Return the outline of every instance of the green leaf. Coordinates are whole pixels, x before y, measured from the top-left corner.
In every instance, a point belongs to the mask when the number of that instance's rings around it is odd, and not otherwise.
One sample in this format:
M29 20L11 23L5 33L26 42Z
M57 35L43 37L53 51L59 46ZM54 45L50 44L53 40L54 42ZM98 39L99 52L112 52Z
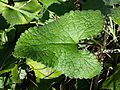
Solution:
M118 8L111 9L111 13L108 15L110 15L112 19L115 23L120 25L120 7Z
M115 4L120 4L120 0L102 0L106 3L104 4L107 5L113 6Z
M105 80L102 86L103 89L108 89L115 90L119 90L120 88L120 77L119 79L120 73L120 65L119 63L116 67L116 69L113 75L112 75Z
M3 89L4 87L4 82L3 77L0 77L0 89Z
M12 81L16 83L17 83L19 79L18 66L19 65L15 65L15 66L12 70Z
M1 41L3 46L7 41L8 43L8 38L5 31L4 30L1 36Z
M56 3L60 3L59 0L38 0L44 4L42 5L46 5L44 6L49 7L51 4Z
M36 77L41 78L49 79L57 77L61 75L61 73L60 72L55 70L51 68L48 68L44 65L39 62L34 61L30 59L27 59L26 64L30 66L32 70L34 70Z
M30 58L34 60L40 61L46 65L53 67L67 76L78 78L90 78L100 73L100 72L102 68L100 64L96 58L97 57L87 51L78 50L78 44L80 39L84 39L92 37L102 31L104 25L104 21L103 16L100 12L101 11L94 11L90 10L88 11L74 11L76 12L71 11L70 13L66 14L59 19L54 22L48 24L42 27L38 27L31 28L23 34L22 34L15 47L14 55L18 57L25 57Z
M3 9L0 11L5 19L11 24L13 25L18 24L25 24L30 22L33 18L37 18L36 15L40 12L41 8L41 5L36 1L38 0L28 0L30 1L20 2L16 2L14 7L8 5L2 2L0 2L0 7L1 5Z

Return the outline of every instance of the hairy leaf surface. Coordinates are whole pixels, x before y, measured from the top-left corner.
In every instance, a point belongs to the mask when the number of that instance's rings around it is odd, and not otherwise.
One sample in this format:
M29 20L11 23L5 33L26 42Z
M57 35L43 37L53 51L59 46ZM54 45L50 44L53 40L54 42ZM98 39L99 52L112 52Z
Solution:
M36 1L38 0L30 0L28 1L20 2L16 2L14 7L6 4L6 2L1 2L0 0L0 6L2 9L1 8L0 13L2 13L2 15L9 23L13 25L18 24L24 24L28 23L34 18L36 18L37 12L38 14L41 9L41 5Z
M76 12L71 11L70 13L66 14L59 19L54 22L48 24L42 27L37 27L31 28L27 31L21 35L20 39L19 39L15 48L14 55L18 57L23 57L30 58L37 61L41 61L43 63L60 71L67 76L78 78L90 78L100 73L100 72L102 68L100 64L96 58L97 57L87 51L82 50L78 50L78 44L80 39L84 39L92 37L102 31L104 23L103 16L100 12L101 11L94 11L90 10L88 11L74 11Z

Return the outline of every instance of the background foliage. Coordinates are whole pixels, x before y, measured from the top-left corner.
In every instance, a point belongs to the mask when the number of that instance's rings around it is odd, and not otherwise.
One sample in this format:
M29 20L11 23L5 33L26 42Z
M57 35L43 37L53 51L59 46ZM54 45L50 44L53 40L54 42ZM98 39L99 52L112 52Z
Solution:
M84 90L98 90L103 89L119 90L120 86L120 81L119 77L120 73L120 67L119 63L120 49L119 39L120 29L120 6L119 8L120 0L91 0L73 0L0 0L0 89L6 90L10 89L11 90Z

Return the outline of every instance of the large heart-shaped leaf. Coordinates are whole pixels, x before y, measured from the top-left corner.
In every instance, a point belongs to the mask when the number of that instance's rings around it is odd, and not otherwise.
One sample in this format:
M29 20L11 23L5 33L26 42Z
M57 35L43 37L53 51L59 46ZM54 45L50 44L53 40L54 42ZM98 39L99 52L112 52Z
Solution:
M69 14L66 14L59 19L61 20L55 20L57 21L48 24L42 27L37 27L31 28L27 31L21 35L20 39L19 39L15 48L14 55L18 57L25 57L30 58L37 61L40 61L46 65L53 67L64 74L71 77L80 78L90 78L100 73L101 69L102 69L100 64L96 58L97 57L87 51L82 50L78 50L78 44L80 39L84 39L89 38L97 34L102 31L104 24L103 15L99 12L101 11L94 11L90 10L88 11L77 11L73 12L72 10Z
M6 2L0 1L0 5L2 9L1 8L0 13L2 13L2 15L9 23L13 25L18 24L24 24L28 23L34 18L36 18L36 15L40 12L41 8L41 6L38 2L37 0L28 0L30 1L19 2L15 2L15 6L14 7L6 4Z

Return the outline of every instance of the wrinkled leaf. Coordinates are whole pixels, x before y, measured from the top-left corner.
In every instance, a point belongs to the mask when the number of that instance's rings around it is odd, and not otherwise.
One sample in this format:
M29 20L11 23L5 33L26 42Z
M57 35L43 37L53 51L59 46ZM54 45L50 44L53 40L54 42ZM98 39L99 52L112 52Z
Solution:
M120 7L118 8L116 8L112 9L110 14L109 14L112 18L112 19L115 23L120 25Z
M36 15L40 12L41 8L41 6L38 2L37 0L28 0L30 1L20 2L16 2L14 7L12 6L10 6L2 2L0 2L1 9L2 8L3 8L0 12L1 12L3 17L11 24L13 25L18 24L25 24L30 22L33 18L37 18Z
M51 23L50 23L42 27L38 27L31 28L23 34L21 36L17 43L16 47L15 48L14 55L17 57L25 57L30 58L37 61L41 61L43 63L48 66L53 67L67 76L78 78L91 78L96 75L99 74L102 68L100 64L96 58L97 57L87 51L78 50L78 44L80 39L84 39L89 38L97 34L102 31L104 24L103 15L99 12L101 11L94 11L90 10L88 11L74 11L76 12L71 11L70 13L66 14L60 18L61 19Z

